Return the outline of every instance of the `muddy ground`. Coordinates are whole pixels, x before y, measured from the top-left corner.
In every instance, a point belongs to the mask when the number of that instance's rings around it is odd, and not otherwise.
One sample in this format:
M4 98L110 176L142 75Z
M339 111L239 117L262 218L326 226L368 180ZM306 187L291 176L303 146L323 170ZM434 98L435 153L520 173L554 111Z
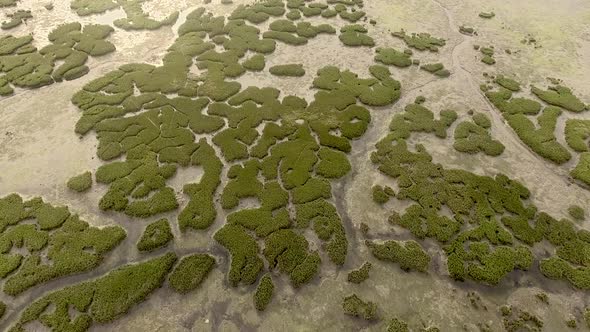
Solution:
M257 312L252 303L252 288L229 288L225 275L228 268L228 255L212 240L212 234L222 226L224 214L220 213L214 225L207 231L182 234L174 227L176 250L208 252L217 258L218 267L198 290L183 296L162 288L124 317L111 324L93 326L92 331L279 331L283 330L318 331L384 330L386 319L395 316L407 321L412 328L434 325L445 331L478 331L477 323L488 323L495 332L503 329L497 307L506 303L522 307L543 318L546 332L563 330L571 314L581 317L581 312L590 302L588 295L560 283L544 284L541 275L513 273L498 287L452 282L440 264L444 255L434 242L428 248L434 262L428 274L404 272L394 265L375 261L368 252L358 226L363 222L370 226L369 239L410 239L410 235L386 223L389 211L402 209L407 203L393 200L380 208L371 201L370 187L389 181L370 163L369 155L377 141L386 134L390 118L419 95L425 96L430 110L454 109L464 119L471 108L491 116L493 138L500 139L507 148L501 157L462 154L452 149L452 139L443 140L427 135L417 136L437 161L449 168L461 168L483 175L506 174L524 183L532 192L531 200L541 209L557 217L565 217L570 204L588 207L590 190L570 181L567 172L576 161L557 167L542 159L523 144L479 90L483 72L510 74L522 83L546 86L548 76L561 78L584 101L590 101L590 3L583 0L524 0L518 1L484 0L366 0L364 11L378 23L369 32L379 46L405 47L403 43L388 32L401 30L427 32L448 41L438 54L420 54L423 62L440 61L452 72L448 79L440 79L416 68L392 71L402 85L402 98L392 107L371 109L372 123L363 138L354 142L351 156L352 172L333 188L336 205L346 225L350 245L347 263L339 270L326 263L318 280L300 289L293 289L286 278L277 276L275 300L264 313ZM97 203L107 187L96 185L90 194L79 195L67 190L65 183L72 176L102 165L96 154L95 135L77 136L72 129L80 116L78 109L70 103L71 95L89 81L131 61L158 64L187 13L201 5L201 0L152 0L143 8L157 19L175 10L181 10L180 20L174 26L152 31L129 32L117 29L110 39L118 49L114 53L90 60L91 73L79 79L30 91L20 90L12 97L0 99L0 196L15 192L27 197L41 196L50 203L67 205L91 224L98 226L121 224L128 230L128 237L117 250L117 254L92 272L55 280L25 293L16 300L0 296L11 308L0 327L5 328L18 317L19 310L46 291L103 274L115 267L138 259L134 246L146 224L163 216L142 220L99 211ZM302 78L278 78L263 74L247 74L237 79L244 85L272 86L309 99L313 92L309 88L315 72L324 65L337 65L363 74L373 62L373 49L344 49L336 37L320 35L304 46L293 47L282 44L267 59L267 68L275 64L301 62L308 73ZM34 19L10 32L16 35L33 32L38 47L46 44L45 37L52 27L71 20L108 24L124 15L120 10L81 18L69 10L69 1L54 1L55 9L48 12L39 1L21 0L20 7L33 10ZM343 297L354 292L378 304L383 321L370 324L342 315L341 302ZM360 286L346 283L346 273L367 260L374 262L371 278ZM474 44L495 46L497 65L488 66L480 62L480 54L472 48ZM173 181L179 191L186 179L197 180L202 173L199 168L183 169ZM215 0L207 8L217 14L227 14L244 0L225 6ZM466 296L470 291L478 291L487 310L475 308ZM479 32L476 38L458 33L460 25L472 26ZM543 290L550 296L549 307L535 299L535 295ZM541 48L519 42L528 34L533 35ZM485 20L478 17L480 11L494 11L495 19ZM589 118L588 113L576 118ZM583 227L590 230L588 220Z

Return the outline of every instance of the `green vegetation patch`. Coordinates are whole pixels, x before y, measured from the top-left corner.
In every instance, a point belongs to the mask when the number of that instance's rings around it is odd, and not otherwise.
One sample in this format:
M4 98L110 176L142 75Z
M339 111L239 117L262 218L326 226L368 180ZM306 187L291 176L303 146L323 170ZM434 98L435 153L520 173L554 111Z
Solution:
M144 301L151 293L162 285L166 276L176 260L176 256L171 253L141 263L120 267L95 280L81 283L52 292L31 304L24 310L19 319L9 331L24 331L28 324L39 323L52 330L65 331L84 331L90 328L93 323L103 324L113 321L128 312L133 306Z
M5 7L16 6L18 0L0 0L0 8Z
M254 299L255 307L260 311L264 311L270 302L271 302L274 291L274 285L271 278L270 274L265 274L261 279L254 295Z
M76 176L75 176L71 178L67 181L67 187L72 190L78 192L83 192L89 189L92 185L92 172L88 171Z
M173 236L170 225L167 219L161 219L148 225L145 230L137 244L138 251L150 251L166 246L172 239L173 241Z
M2 262L0 266L0 278L6 279L3 290L8 295L15 296L32 287L60 277L91 270L101 263L105 255L115 248L127 235L121 227L109 227L99 228L91 227L76 215L70 213L67 207L56 207L44 202L41 198L34 198L25 202L18 194L12 194L0 199L0 258ZM47 254L41 253L47 248ZM13 252L14 248L18 253Z
M387 327L387 332L408 332L410 331L407 323L397 318L392 318L394 319L389 320Z
M493 46L489 46L491 47L483 47L479 48L479 50L483 55L482 59L480 60L484 63L488 65L492 65L496 63L496 60L493 58L494 54L494 50Z
M376 145L377 149L371 156L379 171L395 180L399 189L396 193L396 199L414 202L401 214L393 213L389 218L390 223L406 228L418 239L431 238L439 242L447 256L447 268L451 277L457 280L471 279L485 284L496 285L513 270L527 271L532 267L535 256L530 247L546 239L555 248L551 257L541 259L540 270L547 278L565 280L581 290L590 287L588 270L589 262L583 253L590 249L588 232L576 229L571 221L555 219L545 213L537 212L537 208L528 201L530 191L518 182L500 174L493 177L481 176L462 170L445 168L441 165L434 163L423 145L417 144L410 146L406 141L413 132L432 132L442 138L446 137L446 131L453 118L439 124L439 129L435 131L433 113L420 105L410 104L403 113L395 115L390 126L391 132ZM409 256L408 249L404 252L394 241L379 245L367 242L375 256L396 261ZM519 111L539 112L541 106L521 101L515 113ZM489 126L489 120L474 114L474 122L483 127ZM406 267L418 260L414 259ZM506 112L515 109L505 108Z
M420 66L420 69L424 70L437 76L443 78L450 76L450 72L446 69L442 63L431 63L433 64L428 64Z
M300 77L305 75L305 69L304 69L302 64L285 64L283 65L276 65L269 68L269 71L272 75L279 76Z
M14 28L24 23L29 19L33 17L30 10L18 10L14 12L6 14L6 15L9 20L1 23L0 27L1 29L6 30Z
M574 219L579 221L585 219L585 210L581 207L577 205L571 205L568 209L568 214Z
M393 36L404 40L408 47L416 49L420 51L428 50L432 52L438 52L439 48L445 46L446 43L444 39L434 37L427 33L414 33L408 34L403 30L396 32L392 33Z
M107 11L120 8L124 10L126 17L114 20L114 25L125 30L141 30L145 29L152 30L158 29L163 26L170 26L174 24L178 18L179 12L174 12L162 20L158 21L150 18L148 14L143 11L142 4L147 0L127 0L123 1L117 0L72 0L70 6L79 16L84 16L103 13Z
M169 278L169 282L172 289L182 294L187 293L197 288L206 278L212 269L215 267L216 263L214 258L206 254L194 254L182 258L181 260L171 273Z
M353 295L348 296L343 299L342 307L345 314L355 317L361 317L369 321L378 319L378 308L376 304L370 301L366 302L364 301L355 294L351 294Z
M396 50L392 48L377 48L376 51L375 61L382 63L386 65L391 65L402 68L412 66L412 61L411 56L406 52L401 52Z
M369 273L372 266L373 265L369 262L365 262L359 269L355 270L352 271L348 273L347 278L348 282L353 282L351 283L359 284L361 283L369 278Z
M347 46L357 47L362 46L373 47L375 44L374 39L367 35L368 30L359 24L350 24L352 25L347 25L341 28L339 38L342 43Z
M505 147L500 141L492 139L492 137L489 131L491 123L488 117L482 113L478 113L473 116L473 122L466 121L459 123L455 130L454 135L455 142L454 142L453 147L458 151L473 154L480 152L482 152L490 156L497 156L503 153Z
M559 108L552 106L546 107L541 112L541 104L533 100L524 98L513 98L511 90L501 87L496 91L487 91L486 96L492 103L497 108L501 111L503 116L514 130L522 141L536 153L541 156L557 164L562 164L571 159L571 155L569 151L558 142L554 133L558 118L562 112ZM539 125L536 125L531 121L530 116L538 115L536 119Z
M531 92L537 96L540 99L551 105L561 107L569 111L578 113L589 109L588 105L586 105L579 100L572 92L570 88L560 85L556 85L554 86L550 86L547 90L543 90L538 88L534 86L531 87Z
M85 64L90 56L101 56L112 52L116 49L113 44L105 40L114 30L108 25L87 25L83 27L80 23L70 23L58 26L48 36L50 44L38 51L33 45L33 40L32 36L16 37L8 35L0 37L0 75L0 96L10 95L14 93L14 87L33 89L48 85L65 80L72 80L80 77L88 73L89 69Z
M480 12L478 16L485 19L490 19L494 17L495 17L495 13L493 12Z
M544 325L543 321L538 317L530 313L530 312L518 309L519 310L512 310L511 308L510 312L506 312L503 319L503 323L504 327L507 332L513 332L525 330L532 331L541 331Z
M462 25L459 28L459 32L465 35L471 36L473 35L477 35L477 32L474 28Z
M378 244L374 242L367 241L366 244L373 255L380 260L388 261L399 264L401 269L408 271L415 270L421 272L426 272L430 263L430 257L418 243L414 241L401 242L390 240L392 241L387 241L382 244Z

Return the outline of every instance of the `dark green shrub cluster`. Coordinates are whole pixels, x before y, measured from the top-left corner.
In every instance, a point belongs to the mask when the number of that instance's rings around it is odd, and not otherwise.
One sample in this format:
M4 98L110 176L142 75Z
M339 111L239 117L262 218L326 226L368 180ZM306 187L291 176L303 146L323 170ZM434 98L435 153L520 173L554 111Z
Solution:
M498 84L504 88L514 92L517 92L521 90L520 85L518 82L510 78L500 75L494 79L494 83Z
M501 174L494 177L479 176L463 170L447 169L432 162L432 158L423 146L418 144L411 151L405 140L410 138L411 132L434 132L440 137L445 137L446 129L454 118L448 118L435 132L433 122L433 113L420 105L410 104L406 111L395 116L390 126L391 133L376 145L377 149L370 157L383 174L395 179L400 188L395 197L400 200L410 200L415 202L401 214L394 213L389 217L390 222L408 229L417 238L434 238L442 244L447 255L447 267L451 277L458 280L472 279L487 284L497 284L514 269L527 270L533 265L533 252L526 246L531 246L545 239L556 248L555 257L541 262L541 271L550 278L567 280L579 289L588 287L587 268L590 264L582 253L586 252L590 238L585 231L577 231L569 220L557 220L544 213L537 213L536 207L526 201L531 193L521 184ZM396 257L391 251L399 247L369 243L375 256ZM490 125L489 119L474 115L474 123L486 127ZM540 107L532 109L527 102L521 102L519 110L532 110L538 112ZM440 213L443 207L448 208L453 217ZM508 211L512 216L505 216Z
M365 262L359 269L349 272L347 278L348 282L353 282L351 283L359 284L368 279L369 277L369 272L372 266L370 262Z
M480 12L479 15L479 17L486 19L490 19L494 17L495 17L495 13L493 12Z
M65 80L72 80L80 77L88 73L89 69L85 64L90 56L100 56L112 52L116 49L113 44L105 40L114 30L108 25L87 25L83 27L80 23L70 23L61 25L53 30L48 37L50 44L38 50L33 45L33 40L32 36L16 37L9 35L0 37L0 73L4 74L0 80L0 95L10 95L14 92L13 87L33 89Z
M254 299L255 307L260 311L264 311L270 302L271 302L274 291L274 285L271 278L270 274L265 274L261 279L254 295Z
M443 64L441 63L431 63L433 64L428 64L420 66L420 69L424 70L437 76L442 78L450 76L450 72L446 69L445 69Z
M405 139L409 138L412 132L418 132L433 133L438 137L443 138L447 138L447 130L454 122L457 118L456 112L449 110L441 111L438 120L434 119L434 114L428 109L420 104L408 104L405 108L405 112L395 115L392 120L389 127L391 132L392 138L401 138Z
M549 104L556 106L561 107L569 111L578 113L583 111L589 109L589 107L580 101L572 92L570 88L560 85L556 85L554 86L550 86L548 90L543 90L538 88L534 86L531 87L531 92L539 98Z
M367 241L366 244L374 256L379 259L399 264L401 269L406 271L415 270L421 272L426 272L430 262L430 257L417 242L413 241L402 242L396 241L387 241L381 245L373 242Z
M182 258L178 264L171 273L169 277L169 281L171 288L180 293L187 293L197 288L206 278L210 272L215 266L216 263L214 258L206 254L194 254Z
M513 98L510 90L501 87L498 91L490 91L486 92L487 98L500 110L510 126L513 128L521 140L533 150L537 154L558 164L562 164L571 159L571 153L556 140L554 133L556 127L557 119L562 113L559 108L552 106L547 107L541 112L541 105L537 102L533 100L522 98ZM537 117L538 125L536 125L530 120L529 116L538 114L542 113Z
M522 310L512 310L511 308L510 312L503 313L503 323L504 327L507 332L514 332L526 330L527 331L541 331L544 325L543 321L538 317L526 311Z
M389 320L387 327L387 332L409 332L408 324L404 321L401 320L397 318L392 318L394 319Z
M73 177L69 179L67 183L67 187L72 190L78 192L83 192L89 189L92 185L92 175L90 171L88 171Z
M585 210L581 207L577 205L571 205L568 209L568 213L573 219L578 220L584 220L585 218Z
M5 15L10 19L8 21L2 22L1 26L0 27L1 29L6 30L14 28L24 23L29 19L33 17L30 10L18 10L14 12Z
M7 7L16 6L18 0L0 0L0 8Z
M259 71L265 68L265 55L273 52L279 41L299 46L321 33L336 34L332 26L298 21L301 16L340 16L352 22L366 15L352 6L363 5L358 0L345 0L327 4L292 0L265 0L246 6L238 6L227 18L209 13L203 8L191 12L178 30L178 36L162 60L162 65L128 64L86 84L71 100L83 112L75 131L82 135L95 131L98 139L97 155L106 162L95 172L97 181L109 186L99 205L105 210L120 211L132 216L146 217L178 208L176 194L168 183L178 167L201 166L204 173L198 183L187 183L182 191L190 200L178 216L179 230L208 228L216 218L214 199L220 185L224 161L230 164L227 171L228 181L220 190L221 206L228 211L225 223L214 235L214 239L230 253L231 263L228 276L231 286L255 284L267 266L287 275L296 288L310 281L318 274L321 262L319 253L310 249L305 229L311 227L321 242L320 248L334 264L343 265L347 256L348 243L343 223L333 203L331 181L349 174L351 167L346 154L352 149L352 141L364 135L371 120L369 111L358 103L373 106L390 105L399 99L401 87L386 66L370 66L368 78L331 66L319 69L312 88L318 90L310 102L296 96L282 95L278 89L270 87L243 87L234 79L249 70ZM260 204L255 207L243 208L240 202L252 199ZM270 20L268 32L253 25ZM201 71L199 76L190 71L193 64ZM293 14L287 20L282 17L288 11Z
M378 319L378 308L376 304L370 301L366 302L359 298L356 294L352 294L352 295L345 297L342 304L343 310L345 314L356 317L361 317L369 321Z
M575 179L579 180L588 185L590 185L590 152L585 152L580 154L579 160L577 164L573 170L571 170L570 175Z
M161 219L148 225L145 230L137 244L138 251L150 251L166 246L172 239L173 241L173 236L170 225L167 219Z
M406 52L401 52L396 50L392 48L377 48L376 51L377 55L375 57L375 61L380 62L386 65L393 65L400 68L412 66L412 62L411 55Z
M163 26L169 26L174 24L178 18L180 12L173 12L167 17L160 21L150 18L148 14L143 11L142 4L145 0L129 0L125 1L103 0L72 0L70 6L78 15L85 16L95 14L100 14L110 10L121 8L125 13L127 17L114 20L114 25L122 29L129 30L139 30L146 29L151 30L158 29Z
M392 35L399 38L404 40L408 47L416 49L420 51L428 50L432 52L438 52L439 47L443 47L446 43L444 39L434 37L427 33L414 33L408 34L403 30L396 32L392 33Z
M76 284L50 293L32 303L25 309L16 324L9 330L15 332L24 330L26 325L33 322L37 322L52 330L59 331L86 331L94 322L99 324L110 322L125 314L135 305L142 302L156 289L162 285L168 273L176 260L176 256L171 253L141 263L120 267L95 280ZM77 314L71 316L73 309Z
M0 252L1 256L0 273L0 278L6 278L3 289L6 294L15 296L32 287L63 276L88 271L98 266L103 261L103 256L112 250L125 238L126 234L122 228L116 227L95 228L90 226L76 215L71 214L66 207L55 207L37 198L24 202L21 197L15 193L0 199ZM11 253L13 249L20 248L24 253ZM41 253L47 247L46 256Z
M0 321L3 318L6 312L7 308L6 304L4 302L0 301Z
M374 39L367 35L368 30L359 24L350 24L352 25L347 25L341 28L339 38L344 45L356 47L361 46L373 47L375 44Z
M362 103L371 106L383 106L392 104L399 99L401 84L391 77L391 73L387 67L377 65L369 67L369 70L373 78L367 79L361 79L355 74L349 71L340 71L337 67L331 66L327 66L319 70L316 78L313 82L314 87L334 92L330 95L317 93L316 97L317 103L309 105L312 107L320 103L325 104L331 104L337 101L333 99L339 99L337 103L346 103L346 106L352 105L354 97L358 98ZM362 119L359 113L356 118ZM362 110L354 108L354 110L359 112ZM357 122L359 127L362 122Z
M589 146L587 141L590 136L590 120L571 119L567 119L565 129L565 137L566 141L570 147L577 152L585 152L589 151Z
M391 197L395 196L395 194L391 188L386 186L387 187L378 186L380 185L374 185L372 189L372 195L373 201L379 204L384 204L388 202Z
M287 64L283 65L276 65L269 68L269 72L273 75L277 76L281 76L300 77L305 75L305 69L304 69L302 64Z
M490 120L482 113L478 113L473 116L473 122L466 121L459 123L455 130L454 135L455 141L453 146L457 151L474 154L475 153L481 152L491 156L497 156L503 153L505 147L500 141L492 139L492 137L489 131L491 124Z
M492 65L496 63L496 60L493 58L494 54L494 50L493 46L489 46L491 47L483 47L479 48L479 50L483 55L482 59L480 60L484 63L488 65Z
M473 35L477 35L477 32L474 28L462 25L459 28L459 32L466 35L470 36Z

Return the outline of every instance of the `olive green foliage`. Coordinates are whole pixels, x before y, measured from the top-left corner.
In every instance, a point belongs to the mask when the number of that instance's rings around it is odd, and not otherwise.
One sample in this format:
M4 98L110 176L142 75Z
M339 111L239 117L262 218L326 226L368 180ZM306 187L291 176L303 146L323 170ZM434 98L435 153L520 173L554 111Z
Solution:
M228 17L216 16L200 8L188 14L184 23L178 29L178 35L158 66L146 64L127 64L90 82L73 96L72 101L82 112L75 131L84 136L93 131L98 137L97 155L104 162L95 173L97 182L108 188L99 203L102 210L122 212L133 217L147 217L178 209L177 194L169 183L179 167L202 167L203 174L198 182L185 184L182 191L189 199L178 216L179 231L207 229L217 218L214 198L219 194L221 207L226 210L224 224L212 236L229 254L231 261L228 274L229 285L235 286L256 284L268 270L287 276L295 288L314 280L322 262L320 250L332 264L344 265L348 250L348 241L342 220L332 201L332 181L344 177L352 170L347 155L352 149L353 141L364 134L371 120L367 106L389 106L399 99L401 87L384 65L371 66L367 77L329 65L317 71L312 88L316 91L311 100L285 94L273 87L243 87L235 79L249 70L255 71L265 69L265 56L284 44L301 45L320 34L335 35L335 29L329 24L313 25L300 19L293 21L282 16L288 11L298 11L303 17L320 16L332 6L317 2L265 0L249 5L239 5ZM335 3L333 9L350 20L365 13L347 7L360 5L357 0L347 3ZM320 244L316 251L307 239L308 229L315 233ZM192 70L193 64L200 70L197 76ZM229 180L221 186L221 174Z
M255 71L262 71L265 67L265 59L263 55L261 54L256 54L246 60L242 63L243 68L248 70Z
M510 78L500 75L494 79L494 82L504 88L514 92L517 92L521 90L520 85L518 82Z
M313 82L314 87L321 89L332 91L332 99L338 95L347 96L339 101L339 103L347 103L356 97L363 103L370 106L383 106L391 104L399 99L401 86L399 82L392 78L388 68L380 65L375 65L368 68L373 78L367 79L361 79L355 74L349 71L341 71L336 67L330 65L318 70L317 77ZM322 97L326 95L322 94Z
M206 278L210 272L215 266L216 263L214 258L206 254L194 254L182 258L170 275L169 280L171 288L180 293L187 293L197 288Z
M541 331L544 324L542 320L538 317L526 311L518 309L519 310L512 310L511 308L510 312L503 313L503 322L504 328L507 332L528 331Z
M439 77L444 78L450 76L450 72L446 69L445 69L443 64L441 63L431 63L433 64L428 64L420 66L420 69L424 70L433 74Z
M378 319L378 308L376 304L370 301L365 302L361 299L355 294L345 297L342 304L343 310L345 314L356 317L361 317L369 321Z
M271 278L270 274L265 274L261 279L254 295L254 299L255 307L260 311L264 311L270 302L271 302L274 290L274 285Z
M586 184L586 185L590 185L590 152L585 152L580 154L579 160L577 164L574 169L572 169L570 173L573 178L578 180Z
M458 151L473 154L480 152L482 152L490 156L499 156L504 150L504 145L497 140L492 139L490 132L491 123L488 117L482 113L478 113L473 116L473 122L463 121L455 129L454 136L455 140L453 147Z
M375 44L374 39L367 35L368 30L359 24L350 24L352 25L347 25L341 28L339 38L344 45L356 47L360 46L364 46L373 47Z
M380 260L388 261L399 264L401 269L406 271L415 270L421 272L426 272L430 261L430 257L417 242L413 241L402 242L396 241L387 241L381 245L374 242L367 241L366 244L373 255Z
M577 322L574 318L570 319L566 321L566 325L570 328L575 329L577 328Z
M6 278L3 289L6 294L15 296L32 287L63 276L88 271L98 266L102 261L104 256L118 245L127 235L121 227L113 227L95 228L90 226L76 215L70 213L67 207L56 207L44 202L41 198L34 198L25 202L18 194L12 194L0 199L0 268L0 278Z
M151 293L162 285L169 271L176 260L176 256L170 253L144 262L118 268L95 280L72 285L50 293L32 303L25 309L16 323L10 330L14 332L23 331L27 324L35 322L43 325L47 328L56 331L87 331L93 323L108 323L127 313L133 306L144 301Z
M104 25L87 25L82 28L81 23L71 23L58 26L49 35L49 44L38 51L33 45L33 40L32 36L16 37L10 35L0 36L0 75L0 96L10 95L14 93L13 87L33 89L64 80L72 80L80 77L88 73L89 69L85 64L89 56L99 56L113 52L115 48L113 44L105 40L113 31L111 27Z
M368 279L369 277L369 273L372 266L373 265L369 262L365 262L359 269L349 272L347 278L348 282L353 282L351 283L359 284Z
M137 244L138 251L150 251L166 246L173 238L170 225L167 219L161 219L148 225L145 230Z
M408 324L404 321L401 320L397 318L392 318L388 323L387 328L387 332L409 332Z
M531 89L532 93L542 100L551 105L561 107L569 111L578 113L589 109L588 105L586 105L579 100L572 92L570 88L560 85L556 85L554 86L550 86L548 90L543 90L538 88L533 85Z
M585 210L581 207L577 205L571 205L568 209L568 213L573 219L578 220L584 220L585 218Z
M483 55L482 59L480 60L484 63L488 65L492 65L496 63L495 59L493 58L494 54L494 49L491 45L490 47L483 47L479 48L479 50Z
M412 65L412 60L410 56L407 52L401 52L396 50L392 48L377 48L376 51L377 55L375 57L375 61L380 62L386 65L391 65L402 68L404 67L408 67Z
M562 112L559 108L552 106L545 107L541 112L541 104L533 100L524 98L512 97L512 91L505 88L501 87L497 90L491 90L486 92L487 97L502 114L508 123L514 130L522 141L536 153L545 158L557 164L563 164L572 158L570 152L557 141L554 133L558 118ZM529 117L538 115L536 119L539 125L535 125Z
M566 141L570 147L577 152L589 152L589 146L587 141L590 136L590 120L571 119L566 120L565 133L565 137Z
M476 35L477 33L474 28L462 25L459 28L459 32L463 34L468 35L470 36L475 34Z
M287 64L283 65L276 65L269 68L269 72L273 75L277 76L281 76L300 77L305 75L305 69L304 69L302 64Z
M92 175L90 171L88 171L76 176L75 176L71 178L67 181L67 187L72 190L78 192L83 192L89 189L92 185Z
M407 34L404 30L400 30L402 31L392 33L392 35L399 38L404 40L408 47L416 49L420 51L428 50L432 52L438 52L439 48L445 46L446 43L444 39L434 37L427 33L417 33Z
M536 296L538 300L546 304L549 304L549 299L547 294L543 292L535 294L535 298Z
M590 329L590 308L586 308L584 312L584 319L586 323L586 324Z
M479 15L479 17L486 19L490 19L494 17L495 17L495 13L493 12L480 12Z
M5 15L10 19L8 21L2 22L1 26L0 27L1 29L6 30L14 28L24 23L29 19L33 17L30 10L18 10L14 12Z
M372 195L373 201L379 204L384 204L388 202L391 197L395 195L395 194L391 188L386 186L387 187L378 186L380 185L374 185L372 189Z
M370 157L382 173L396 180L399 190L396 194L398 201L410 200L414 203L401 214L393 213L389 218L389 222L407 229L418 239L432 238L440 242L447 256L447 268L451 277L457 280L471 279L482 283L494 285L499 283L507 274L516 269L525 271L531 268L535 258L530 247L546 239L556 249L550 258L541 259L539 266L541 271L548 278L566 280L581 290L590 287L590 264L585 253L590 249L589 235L585 230L577 231L570 220L557 220L542 212L537 212L537 208L528 201L530 193L522 184L501 174L494 177L480 176L463 170L449 169L434 163L423 145L417 144L412 149L406 141L413 132L433 132L441 138L446 137L446 129L454 117L438 125L440 129L436 130L433 113L420 105L410 104L403 113L394 115L390 128L391 132L376 145L377 149ZM375 256L398 258L391 251L400 248L389 241L381 245L368 242ZM490 125L486 118L474 116L474 122L484 126ZM522 101L518 110L529 110ZM533 111L539 111L540 106L534 106ZM443 208L452 214L442 213ZM422 114L419 118L413 113ZM506 112L512 108L505 108Z
M18 0L0 0L0 8L5 7L7 7L16 6Z
M72 0L70 6L78 15L83 16L102 13L111 10L120 8L123 9L127 17L114 20L114 25L122 29L129 30L140 30L145 29L152 30L157 29L163 26L169 26L174 24L178 18L179 12L174 12L162 20L158 21L151 18L142 10L142 4L149 0Z
M7 309L7 305L4 302L0 301L0 321L4 316L5 314Z

